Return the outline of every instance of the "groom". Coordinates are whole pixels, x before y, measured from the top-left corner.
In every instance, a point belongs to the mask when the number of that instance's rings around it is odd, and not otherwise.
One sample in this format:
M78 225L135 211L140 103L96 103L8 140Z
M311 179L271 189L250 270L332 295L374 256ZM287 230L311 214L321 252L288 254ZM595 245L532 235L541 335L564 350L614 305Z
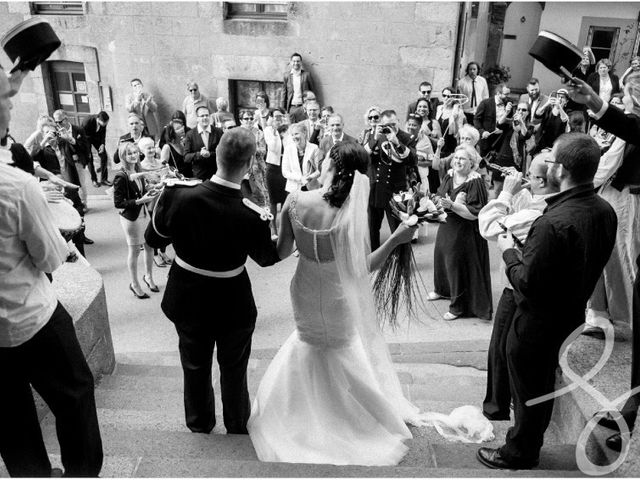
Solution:
M241 197L240 184L248 169L256 148L255 138L247 129L231 129L223 134L216 150L217 173L203 183L167 186L158 201L145 237L150 246L157 248L173 243L176 253L161 306L163 311L174 324L179 337L179 351L184 374L184 400L187 426L192 432L210 433L216 423L211 371L214 346L217 348L224 422L227 433L246 434L250 408L246 371L257 313L245 264L248 255L261 266L268 266L280 261L271 238L268 220L262 220L260 214L252 209L253 205Z

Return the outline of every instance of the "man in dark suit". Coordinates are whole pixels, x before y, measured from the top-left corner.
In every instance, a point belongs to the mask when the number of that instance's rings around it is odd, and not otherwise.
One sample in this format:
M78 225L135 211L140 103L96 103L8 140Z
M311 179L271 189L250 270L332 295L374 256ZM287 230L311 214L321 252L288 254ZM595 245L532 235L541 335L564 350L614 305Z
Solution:
M185 137L185 163L191 164L194 177L204 180L210 179L212 175L216 173L217 168L216 159L216 148L224 132L220 129L210 125L210 113L208 107L202 106L197 109L196 113L198 121L197 127L189 131Z
M144 133L144 121L135 113L129 113L127 119L127 124L129 129L128 133L119 137L118 145L114 154L113 160L115 164L120 163L120 150L125 143L137 143L142 137L146 137L150 136ZM145 157L141 152L141 160Z
M63 179L80 186L80 197L86 209L88 192L87 188L88 184L86 172L90 150L90 146L82 128L71 124L64 110L58 109L53 114L53 118L56 124L58 143L65 156L73 162L75 169L69 169L67 177L63 171Z
M433 120L436 114L437 108L440 102L437 98L431 98L433 88L430 82L424 81L419 86L419 95L418 99L423 98L429 101L429 110L428 119ZM409 104L407 111L407 120L410 114L416 113L417 101L414 101Z
M501 235L498 239L498 246L503 253L506 274L513 288L517 307L507 339L507 359L515 417L514 426L507 432L505 445L496 449L483 447L478 450L477 458L490 468L505 469L532 469L538 464L540 452L553 409L553 399L532 405L528 403L554 391L560 348L564 341L584 323L586 304L611 254L615 242L617 222L616 214L609 203L595 193L593 181L600 159L600 150L594 139L583 133L562 134L553 145L547 176L548 181L559 186L560 193L546 199L547 206L543 214L532 225L522 251L515 250L512 235Z
M371 161L368 174L371 186L369 199L368 216L372 252L380 246L380 230L385 213L391 232L395 230L400 222L391 212L389 202L393 194L407 189L407 178L408 168L415 167L416 163L416 156L409 146L413 141L409 134L399 129L396 112L392 110L387 110L381 113L381 120L377 127L375 134L370 136L368 142L363 146L370 156Z
M527 89L527 93L522 94L519 99L519 103L526 103L529 107L530 119L531 125L540 125L540 119L533 117L538 108L543 105L548 101L548 96L540 93L540 86L537 78L531 78L526 88Z
M312 77L309 72L305 71L302 67L302 57L298 52L291 55L290 63L291 69L284 75L283 82L284 86L283 93L283 102L282 107L288 114L293 107L299 107L303 105L303 92L309 90L315 93L314 83Z
M513 109L512 103L508 101L509 89L503 82L496 86L495 95L487 99L482 100L479 105L474 116L474 126L480 132L481 136L479 147L479 152L483 157L492 150L497 150L499 146L498 144L504 137L503 132L499 127L508 121Z
M242 197L240 185L256 150L255 138L248 129L236 128L225 132L217 147L218 170L214 176L200 183L165 188L158 201L145 236L147 243L156 249L173 242L176 254L161 305L164 313L175 325L179 338L179 351L184 374L184 399L187 425L193 432L210 433L216 422L211 373L213 352L217 348L224 421L227 433L246 434L250 408L246 372L257 313L249 278L244 266L248 256L263 267L279 262L276 246L271 239L269 223L253 210L256 206Z
M357 140L344 132L344 122L342 116L339 114L334 113L328 118L327 127L331 135L324 136L320 141L318 150L316 154L316 162L318 165L318 170L322 172L322 163L331 149L336 143L345 142L352 142L357 143Z
M108 157L105 148L106 129L110 118L106 112L102 111L87 118L83 124L84 131L89 143L89 160L88 165L94 187L99 187L100 185L111 186L112 184L108 179ZM98 153L100 160L101 181L98 182L96 173L91 156L90 147L95 148Z

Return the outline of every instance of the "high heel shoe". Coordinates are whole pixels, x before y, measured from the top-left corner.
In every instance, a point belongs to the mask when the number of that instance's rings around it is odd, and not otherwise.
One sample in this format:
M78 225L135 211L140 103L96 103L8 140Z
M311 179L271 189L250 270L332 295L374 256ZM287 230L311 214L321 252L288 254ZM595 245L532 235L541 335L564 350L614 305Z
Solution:
M156 286L152 287L149 281L147 281L146 276L147 275L143 275L142 280L143 278L144 283L147 285L151 292L156 292L156 293L160 291L158 287Z
M146 293L144 293L141 295L136 292L133 286L133 284L130 284L129 287L132 292L137 298L142 299L146 299L151 297Z

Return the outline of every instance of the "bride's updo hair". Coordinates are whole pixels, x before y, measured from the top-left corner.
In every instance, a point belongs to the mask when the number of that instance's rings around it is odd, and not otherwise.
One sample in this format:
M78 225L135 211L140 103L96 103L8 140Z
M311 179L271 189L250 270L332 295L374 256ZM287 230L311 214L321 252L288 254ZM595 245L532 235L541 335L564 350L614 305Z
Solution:
M342 142L333 146L329 155L333 164L334 174L331 185L323 197L330 205L339 208L343 205L349 194L353 183L355 170L366 175L369 163L369 156L364 148L360 144L349 142Z

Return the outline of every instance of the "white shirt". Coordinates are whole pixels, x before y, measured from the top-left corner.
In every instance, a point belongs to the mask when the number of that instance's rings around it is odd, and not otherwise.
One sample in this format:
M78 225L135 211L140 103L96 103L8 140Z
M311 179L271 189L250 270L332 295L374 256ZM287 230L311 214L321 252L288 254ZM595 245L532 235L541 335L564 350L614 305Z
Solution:
M601 99L605 102L609 102L611 98L612 90L612 83L610 78L608 75L605 77L600 77L600 82L599 95Z
M471 97L474 90L473 81L468 75L458 81L458 90L469 98L469 100L462 104L463 111L468 112L475 113L477 107L483 99L489 98L490 94L486 80L482 76L478 75L475 79L475 103L473 109L471 106Z
M212 182L217 184L223 186L236 190L240 190L241 189L241 185L224 179L214 174L210 179Z
M301 105L303 102L302 98L301 79L301 70L297 71L291 70L293 89L292 105Z
M202 138L204 145L205 148L208 148L208 144L209 136L211 133L211 125L208 125L204 130L201 125L198 125L197 128L198 132Z
M0 243L2 247L0 251L0 347L12 347L19 346L33 337L49 320L57 306L57 298L53 287L43 272L52 272L64 262L68 254L68 248L59 231L51 221L51 214L43 192L35 178L18 169L5 164L10 152L0 149Z

